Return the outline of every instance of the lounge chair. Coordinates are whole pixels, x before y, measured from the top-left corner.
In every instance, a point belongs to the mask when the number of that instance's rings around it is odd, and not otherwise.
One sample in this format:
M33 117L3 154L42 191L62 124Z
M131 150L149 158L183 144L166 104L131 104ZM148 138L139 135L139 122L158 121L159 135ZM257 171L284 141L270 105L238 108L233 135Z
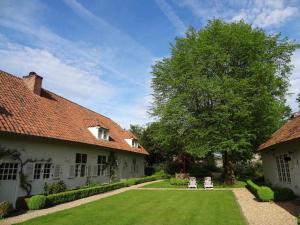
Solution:
M213 189L213 183L211 179L211 177L205 177L204 180L204 188L207 189Z
M188 188L197 188L197 182L195 177L190 177L189 179Z

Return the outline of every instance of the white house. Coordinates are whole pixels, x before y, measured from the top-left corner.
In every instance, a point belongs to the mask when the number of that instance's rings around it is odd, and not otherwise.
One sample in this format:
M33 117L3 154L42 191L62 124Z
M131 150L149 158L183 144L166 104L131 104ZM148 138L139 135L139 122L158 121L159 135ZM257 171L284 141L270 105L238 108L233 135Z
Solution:
M274 187L286 187L292 189L296 195L300 196L300 114L294 114L285 125L284 125L277 131L276 131L268 141L260 146L259 149L262 157L265 182L269 184Z
M118 179L133 177L140 177L144 175L144 157L148 154L146 150L138 144L137 139L132 133L123 129L116 123L110 119L42 88L42 77L32 72L27 76L19 77L0 71L0 202L5 200L14 203L19 196L25 196L29 190L30 194L42 193L45 182L49 184L63 180L69 189L84 185L88 182L109 182L109 176L107 166L110 158L115 157L117 164L114 175Z

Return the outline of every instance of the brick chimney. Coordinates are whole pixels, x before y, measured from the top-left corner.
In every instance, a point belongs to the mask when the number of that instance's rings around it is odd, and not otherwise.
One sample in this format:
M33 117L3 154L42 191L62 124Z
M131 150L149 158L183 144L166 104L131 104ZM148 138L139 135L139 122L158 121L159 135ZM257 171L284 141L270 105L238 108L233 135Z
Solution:
M23 80L24 82L31 91L36 94L39 95L41 94L42 82L43 77L42 77L38 75L34 72L30 72L29 75L25 76L23 76Z

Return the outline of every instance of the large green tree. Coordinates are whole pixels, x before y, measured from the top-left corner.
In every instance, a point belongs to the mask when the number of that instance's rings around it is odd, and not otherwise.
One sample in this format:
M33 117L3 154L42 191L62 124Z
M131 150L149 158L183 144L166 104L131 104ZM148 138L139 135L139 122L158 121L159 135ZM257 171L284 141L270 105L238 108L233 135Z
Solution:
M184 151L200 157L212 152L223 152L225 182L231 183L235 181L234 170L234 161L243 158L252 156L252 152L281 125L284 117L289 110L285 103L285 97L289 82L288 78L292 69L291 56L297 45L293 42L279 35L270 35L261 29L255 28L243 21L230 23L219 20L211 20L206 27L198 31L192 28L188 30L185 37L176 38L175 44L171 45L171 56L163 59L155 64L152 71L153 77L154 102L152 112L169 131L163 134L168 141L175 137L180 143Z

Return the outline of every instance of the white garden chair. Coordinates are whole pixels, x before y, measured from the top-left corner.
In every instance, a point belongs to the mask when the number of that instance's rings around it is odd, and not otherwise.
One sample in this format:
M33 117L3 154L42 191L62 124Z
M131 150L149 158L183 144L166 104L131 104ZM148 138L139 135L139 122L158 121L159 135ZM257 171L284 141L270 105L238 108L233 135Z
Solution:
M211 177L205 177L204 180L204 188L207 189L213 189L213 183L211 179Z
M195 177L190 177L189 179L188 188L197 188L197 182Z

